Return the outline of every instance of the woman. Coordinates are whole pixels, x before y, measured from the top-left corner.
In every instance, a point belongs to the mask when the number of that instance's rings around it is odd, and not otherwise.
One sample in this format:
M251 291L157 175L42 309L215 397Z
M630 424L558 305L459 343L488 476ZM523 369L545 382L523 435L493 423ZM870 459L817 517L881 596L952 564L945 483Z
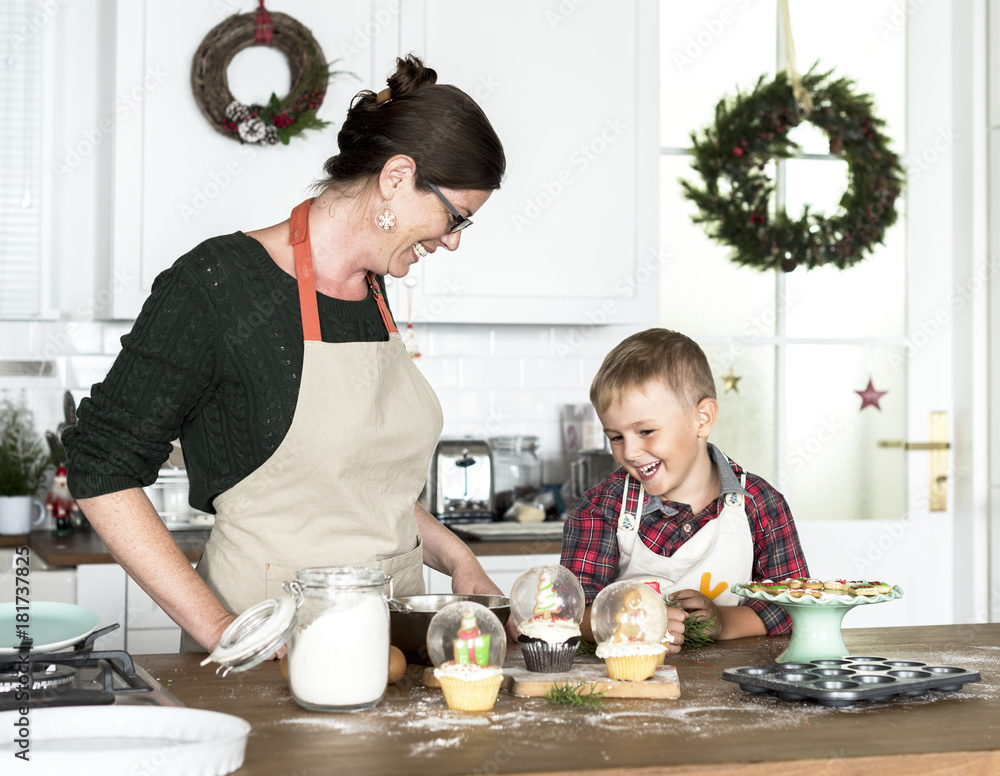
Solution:
M404 277L412 265L438 249L457 250L462 230L500 184L505 168L504 151L486 116L470 97L454 87L436 84L436 73L412 56L400 61L382 93L361 92L354 100L338 137L339 153L327 161L317 197L296 206L288 220L265 229L208 239L159 276L109 375L80 406L77 425L65 432L72 493L118 562L184 630L183 649L212 649L235 614L270 596L301 567L363 565L391 572L398 596L423 593L423 563L451 575L456 593L500 593L466 546L416 503L442 426L441 410L433 391L408 358L381 292L381 276ZM215 526L196 574L184 557L141 488L153 482L176 437L180 437L195 507L216 513Z

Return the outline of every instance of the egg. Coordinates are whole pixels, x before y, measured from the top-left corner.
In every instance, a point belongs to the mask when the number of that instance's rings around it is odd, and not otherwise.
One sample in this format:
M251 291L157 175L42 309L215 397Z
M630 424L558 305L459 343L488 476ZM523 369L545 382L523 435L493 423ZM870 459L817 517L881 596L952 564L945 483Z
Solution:
M280 673L283 679L287 682L289 678L288 669L288 659L286 654L280 658L279 663L279 667Z
M388 679L388 683L396 683L405 675L407 666L406 660L401 650L394 646L390 646Z

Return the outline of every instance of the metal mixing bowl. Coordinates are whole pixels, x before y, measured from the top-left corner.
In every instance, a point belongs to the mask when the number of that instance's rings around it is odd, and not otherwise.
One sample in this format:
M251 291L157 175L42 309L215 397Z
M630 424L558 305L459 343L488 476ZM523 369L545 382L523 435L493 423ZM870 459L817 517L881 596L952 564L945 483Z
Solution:
M399 597L400 601L409 605L413 611L409 612L390 611L391 643L403 652L409 664L432 665L426 647L426 634L431 620L435 614L448 604L463 601L470 601L484 605L496 615L502 624L505 624L510 614L510 599L502 596L478 595L439 594L404 597Z

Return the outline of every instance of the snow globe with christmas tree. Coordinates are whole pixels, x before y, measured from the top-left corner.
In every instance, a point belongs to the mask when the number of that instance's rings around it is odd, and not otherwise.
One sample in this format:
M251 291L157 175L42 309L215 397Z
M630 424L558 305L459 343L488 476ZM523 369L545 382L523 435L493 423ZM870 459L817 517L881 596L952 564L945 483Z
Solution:
M558 564L533 567L518 577L511 590L511 613L518 631L518 637L528 670L533 672L558 673L567 671L571 668L581 634L580 627L585 608L585 594L579 581L570 571Z
M493 708L502 682L502 667L506 653L506 638L504 627L497 616L485 606L472 601L459 601L447 605L435 614L427 629L427 648L429 656L435 666L434 675L439 681L449 708L462 711L484 711Z

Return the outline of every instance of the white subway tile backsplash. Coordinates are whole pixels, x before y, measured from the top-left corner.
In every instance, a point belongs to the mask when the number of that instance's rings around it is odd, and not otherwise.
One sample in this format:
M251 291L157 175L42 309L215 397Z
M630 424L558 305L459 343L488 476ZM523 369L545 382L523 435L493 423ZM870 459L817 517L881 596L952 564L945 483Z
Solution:
M540 437L540 453L549 471L557 473L565 470L560 414L562 404L587 404L590 383L606 353L633 330L624 326L590 327L515 325L461 325L424 323L415 326L423 357L414 362L437 392L444 411L444 434L489 437L510 434L530 434ZM0 357L26 358L37 352L57 364L53 377L13 377L0 379L0 390L24 390L42 431L62 421L62 391L71 389L77 402L89 393L91 385L103 379L120 349L120 338L131 329L132 322L0 321Z
M102 353L103 324L95 322L67 321L41 321L33 323L32 338L32 352L43 358L52 358L59 355Z
M552 390L581 388L581 376L578 363L570 363L560 362L550 357L548 358L525 358L522 362L522 387L529 389L545 389Z
M25 358L32 356L31 332L34 325L32 322L20 321L10 321L8 322L0 322L0 356Z
M551 358L553 351L553 327L541 326L506 326L504 327L493 327L493 350L492 355L499 357L540 357Z
M450 356L481 356L486 357L491 355L491 328L483 325L461 325L439 324L433 325L415 326L416 335L421 345L422 352L431 357Z
M115 356L99 355L92 355L84 356L70 356L69 363L68 388L88 389L94 384L102 381L107 374L115 360Z
M101 353L117 355L121 349L121 337L131 331L132 326L132 322L108 322L103 324L103 332Z
M422 356L413 362L436 391L447 389L455 389L459 387L459 360L449 358L431 358Z
M500 390L520 387L521 382L520 373L520 360L512 358L494 358L484 355L480 357L460 357L459 387L465 389L493 389Z

